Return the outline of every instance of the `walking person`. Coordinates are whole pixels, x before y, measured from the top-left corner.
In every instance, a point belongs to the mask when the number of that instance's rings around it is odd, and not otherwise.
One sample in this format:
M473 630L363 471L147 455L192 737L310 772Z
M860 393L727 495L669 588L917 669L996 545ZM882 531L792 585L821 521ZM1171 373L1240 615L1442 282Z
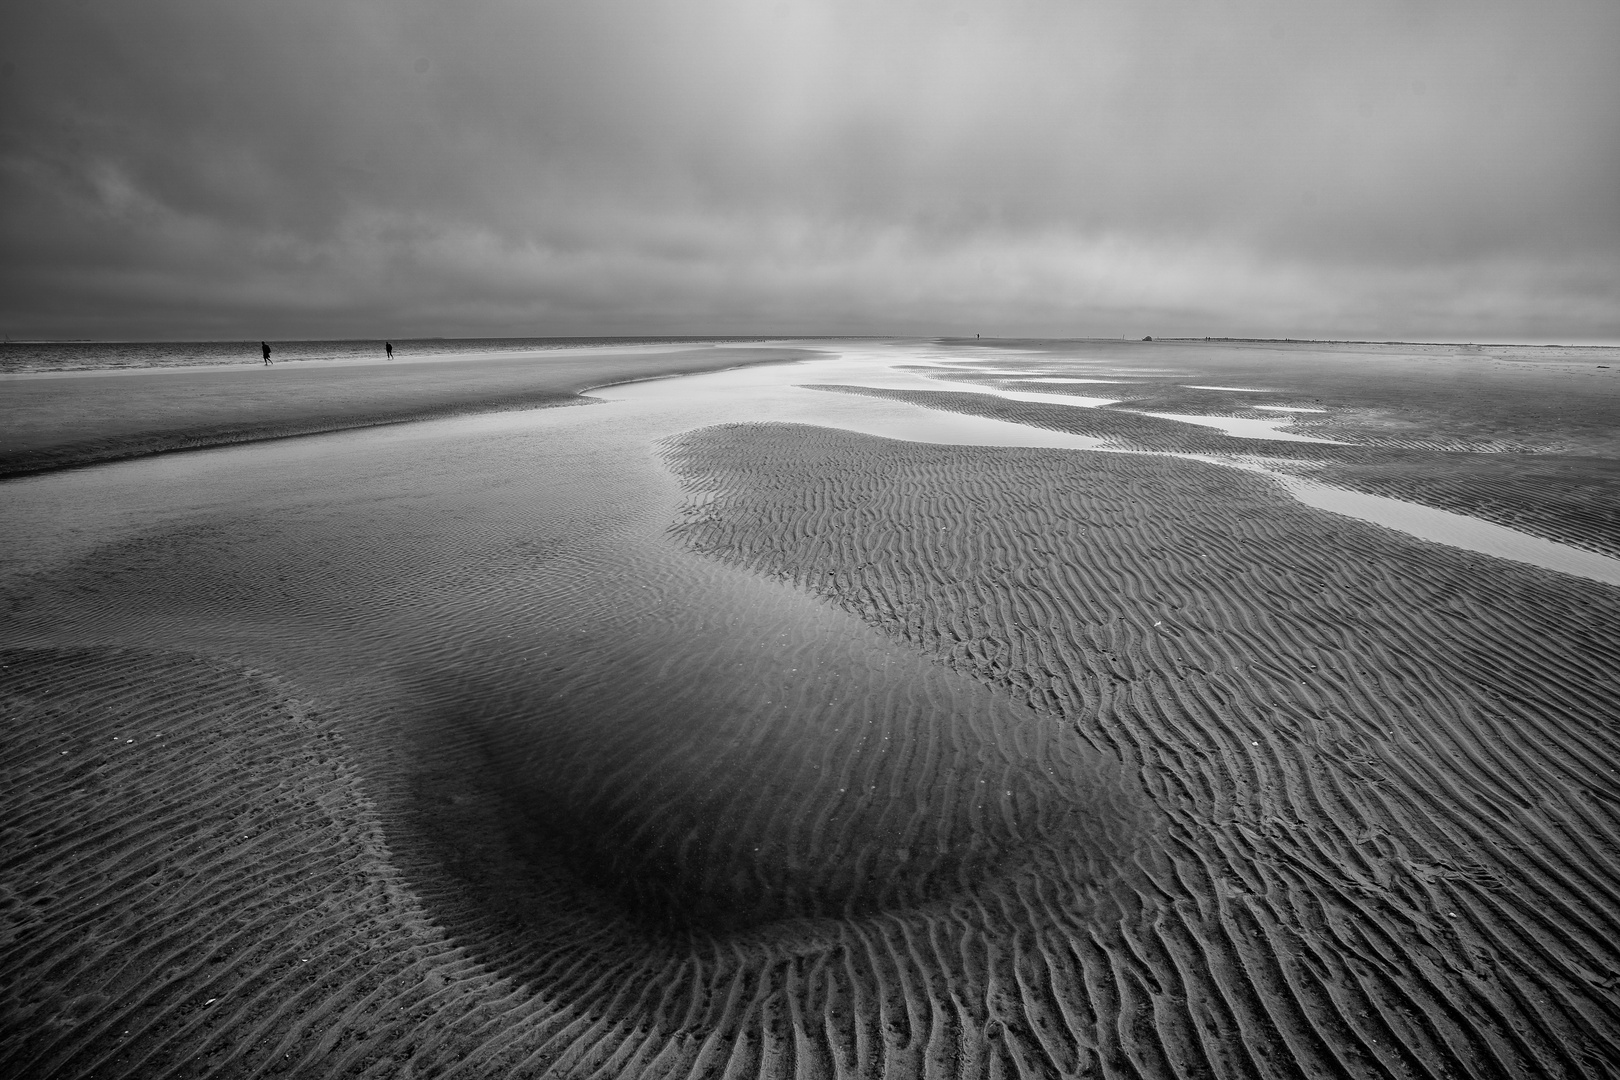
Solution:
M261 340L261 345L263 357L263 362L265 366L270 366L272 362L271 357L271 347L265 342Z
M393 360L393 348L391 342L385 342L386 356L388 360Z

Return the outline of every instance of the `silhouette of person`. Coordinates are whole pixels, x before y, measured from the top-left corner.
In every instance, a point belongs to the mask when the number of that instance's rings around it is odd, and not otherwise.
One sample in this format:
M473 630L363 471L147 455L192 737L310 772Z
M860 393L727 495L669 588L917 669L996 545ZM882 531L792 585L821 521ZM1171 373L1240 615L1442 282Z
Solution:
M393 348L391 342L385 342L385 347L387 359L391 360L393 357Z
M266 367L272 364L271 356L271 349L266 342L261 341L261 345L263 356L263 362Z

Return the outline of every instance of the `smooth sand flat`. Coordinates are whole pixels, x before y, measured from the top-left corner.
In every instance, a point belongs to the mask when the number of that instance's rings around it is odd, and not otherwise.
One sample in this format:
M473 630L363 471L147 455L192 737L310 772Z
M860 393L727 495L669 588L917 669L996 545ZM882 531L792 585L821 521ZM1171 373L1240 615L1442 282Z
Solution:
M762 348L624 350L604 349L513 356L396 360L391 363L298 363L191 370L183 368L0 378L0 477L164 452L492 410L579 404L578 394L593 387L794 358L793 350Z

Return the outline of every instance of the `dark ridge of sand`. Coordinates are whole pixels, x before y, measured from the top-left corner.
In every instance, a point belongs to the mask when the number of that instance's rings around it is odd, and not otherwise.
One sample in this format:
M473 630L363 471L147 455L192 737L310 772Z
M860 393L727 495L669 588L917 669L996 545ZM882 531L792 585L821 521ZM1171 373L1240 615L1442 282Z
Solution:
M924 446L792 425L739 425L693 432L670 445L670 460L695 495L675 533L698 551L801 586L987 684L1018 696L1135 769L1167 821L1167 866L1146 869L1142 909L1102 935L1058 927L991 947L998 1021L1029 1050L1018 1066L1025 1075L1193 1076L1214 1075L1605 1076L1620 1066L1620 741L1613 722L1620 657L1620 592L1406 538L1291 503L1262 478L1199 463L1158 457ZM913 1037L932 1039L949 985L912 986ZM924 1074L959 1075L941 1061Z
M1620 557L1620 458L1548 453L1477 452L1354 445L1336 445L1237 437L1194 425L1112 408L1088 408L1004 399L995 395L946 391L876 389L856 386L818 385L809 388L897 400L928 407L1106 439L1122 448L1171 453L1236 456L1267 460L1279 468L1357 491L1412 501L1471 516L1614 557ZM1303 426L1298 432L1328 439L1331 435Z
M712 348L666 352L395 361L391 363L282 365L192 371L177 369L9 379L0 384L0 478L168 452L492 411L580 404L583 391L611 384L803 358L814 354L785 348Z
M1328 465L1306 474L1327 484L1448 509L1614 557L1620 557L1620 459L1554 454L1506 454L1468 455L1448 454L1438 462L1415 456L1391 455L1387 461Z

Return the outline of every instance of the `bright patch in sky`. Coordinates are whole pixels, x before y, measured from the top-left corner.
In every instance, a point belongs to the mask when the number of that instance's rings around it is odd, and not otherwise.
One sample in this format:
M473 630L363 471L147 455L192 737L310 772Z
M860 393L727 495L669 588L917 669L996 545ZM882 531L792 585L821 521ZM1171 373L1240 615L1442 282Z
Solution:
M1620 4L1610 0L1369 0L1349 5L1263 0L954 0L948 10L916 0L473 0L449 9L439 0L149 1L8 4L0 12L0 323L9 336L117 339L596 335L870 335L1126 339L1217 336L1487 341L1620 339L1619 66Z

